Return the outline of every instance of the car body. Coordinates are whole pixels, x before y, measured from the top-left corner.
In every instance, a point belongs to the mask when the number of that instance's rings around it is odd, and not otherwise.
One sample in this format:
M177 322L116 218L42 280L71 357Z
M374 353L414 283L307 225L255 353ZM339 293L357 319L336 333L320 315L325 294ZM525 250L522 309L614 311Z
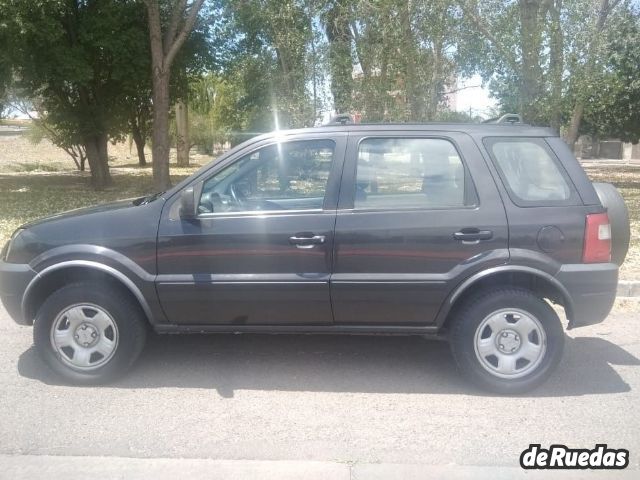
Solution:
M601 219L602 249L608 248L606 211L592 184L565 143L551 129L518 125L450 124L404 125L338 125L269 133L242 143L163 194L77 210L27 224L20 228L5 247L0 264L0 296L8 312L19 324L31 325L48 298L63 286L83 282L119 291L157 333L200 332L335 333L449 335L456 310L478 292L511 286L564 307L570 328L601 322L608 315L616 294L618 266L601 253L585 262L586 218Z

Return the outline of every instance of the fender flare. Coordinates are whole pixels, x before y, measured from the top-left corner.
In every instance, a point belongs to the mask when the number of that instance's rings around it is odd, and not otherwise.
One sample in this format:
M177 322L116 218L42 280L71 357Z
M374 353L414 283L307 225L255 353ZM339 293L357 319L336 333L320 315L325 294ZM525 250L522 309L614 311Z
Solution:
M477 282L492 276L504 273L523 273L535 276L547 282L559 291L565 303L563 303L569 322L573 317L573 301L569 292L553 275L538 269L526 266L510 265L503 265L490 268L477 273L467 278L454 288L445 301L436 319L436 324L440 327L443 325L448 315L455 303L460 297L464 293L474 286Z
M28 307L29 299L36 285L43 279L52 272L67 268L81 267L96 270L109 275L115 279L132 293L141 306L145 314L150 321L153 317L149 304L140 290L130 278L121 272L114 268L94 261L84 260L71 260L53 264L38 272L28 285L23 296L21 307L24 318L26 318Z

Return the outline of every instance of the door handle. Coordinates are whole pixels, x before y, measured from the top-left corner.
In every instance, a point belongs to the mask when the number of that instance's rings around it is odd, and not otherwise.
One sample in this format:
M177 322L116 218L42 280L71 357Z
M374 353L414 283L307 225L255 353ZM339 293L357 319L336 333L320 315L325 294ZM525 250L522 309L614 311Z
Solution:
M472 242L476 243L482 240L490 240L493 236L493 232L489 230L480 230L476 228L465 228L453 234L453 239L464 242Z
M296 234L296 235L289 237L289 243L301 249L310 249L317 245L324 244L326 239L325 235L314 235Z

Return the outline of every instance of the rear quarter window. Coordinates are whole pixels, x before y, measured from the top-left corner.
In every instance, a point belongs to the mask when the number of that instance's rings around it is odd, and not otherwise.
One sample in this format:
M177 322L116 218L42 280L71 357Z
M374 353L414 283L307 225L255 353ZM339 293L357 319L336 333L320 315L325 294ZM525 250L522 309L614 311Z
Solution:
M511 199L517 206L543 206L576 205L580 204L580 200L575 188L566 171L544 139L540 138L485 138L484 143Z

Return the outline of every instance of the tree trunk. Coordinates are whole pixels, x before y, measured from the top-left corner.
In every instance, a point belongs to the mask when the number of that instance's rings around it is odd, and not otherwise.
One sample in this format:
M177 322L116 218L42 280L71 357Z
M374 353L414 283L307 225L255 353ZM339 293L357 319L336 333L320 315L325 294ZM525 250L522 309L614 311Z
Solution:
M552 24L551 27L550 52L551 88L551 109L549 121L551 127L559 132L562 122L562 95L564 60L564 39L561 22L562 0L556 0L551 11Z
M353 87L352 72L353 65L351 55L351 34L347 7L341 2L336 2L327 15L326 35L329 42L329 65L331 77L331 90L334 101L334 107L337 113L344 113L349 111L351 106L351 100Z
M540 61L541 31L541 27L538 14L541 6L541 0L520 0L520 16L521 28L520 43L522 55L521 100L521 114L526 122L535 123L537 115L537 102L540 96L540 83L542 76Z
M589 82L592 77L593 69L595 68L597 51L599 47L600 37L604 29L607 18L612 8L608 0L601 0L598 15L592 37L588 47L587 56L587 62L584 76ZM566 138L566 142L573 151L578 137L585 106L585 92L579 92L573 110L570 127ZM614 7L618 3L614 1ZM590 88L586 87L587 91Z
M153 76L153 103L154 107L153 116L152 150L153 160L152 167L154 182L155 191L165 191L171 187L169 168L169 155L170 151L169 142L169 73L156 70Z
M312 88L313 110L313 124L317 123L318 117L317 88L318 80L317 72L318 68L317 62L316 39L314 29L314 22L315 10L313 1L310 1L308 7L308 15L309 23L308 25L311 37L310 37L312 72Z
M407 100L407 108L408 120L414 122L423 120L423 113L425 109L424 102L424 94L419 82L416 61L417 63L418 57L416 50L416 41L413 30L412 22L411 2L407 0L402 4L400 12L402 28L402 45L404 50L405 68L405 92Z
M160 2L156 0L145 0L148 18L152 71L153 97L153 127L152 140L153 172L154 184L157 191L166 191L171 185L169 171L169 87L171 66L176 56L194 27L204 0L194 0L188 8L186 0L174 3L170 16L168 27L163 38Z
M429 88L429 97L426 109L426 121L434 121L438 111L438 106L440 102L442 91L445 81L442 70L443 58L442 50L443 48L443 43L441 37L436 40L438 41L434 41L432 57L433 58L432 65L431 80Z
M86 154L86 146L85 148L85 152L80 151L79 156L79 161L80 167L79 165L79 170L83 172L85 171L85 167L87 159Z
M111 184L111 178L108 165L107 144L108 138L105 133L100 135L93 135L85 137L84 141L87 159L89 163L91 174L91 183L94 188L98 190L102 189Z
M582 118L584 111L584 103L578 100L573 109L570 125L566 137L566 142L573 151L574 148L579 135L579 131Z
M183 100L179 100L175 106L176 122L177 132L176 137L177 159L177 167L189 167L189 156L190 144L188 124L188 109L187 105Z
M131 123L131 132L133 140L136 146L139 164L142 167L147 165L144 148L146 142L144 137L136 121Z

